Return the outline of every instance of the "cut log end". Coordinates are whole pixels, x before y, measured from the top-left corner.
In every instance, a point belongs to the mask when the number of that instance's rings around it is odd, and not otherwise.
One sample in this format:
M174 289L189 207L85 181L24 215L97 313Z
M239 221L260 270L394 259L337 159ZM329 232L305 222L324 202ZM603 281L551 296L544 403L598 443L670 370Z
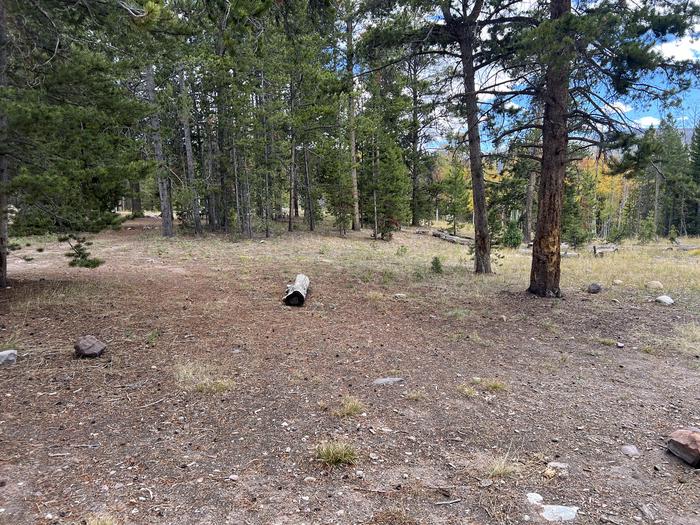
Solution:
M298 274L295 279L294 283L287 285L287 289L283 299L284 303L289 306L302 306L305 302L310 282L309 278L303 274Z

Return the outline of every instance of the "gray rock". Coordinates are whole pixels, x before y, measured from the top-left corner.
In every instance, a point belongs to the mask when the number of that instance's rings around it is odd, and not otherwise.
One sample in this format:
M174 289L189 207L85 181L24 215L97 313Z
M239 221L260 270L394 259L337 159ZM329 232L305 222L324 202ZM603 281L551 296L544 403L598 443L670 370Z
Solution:
M575 252L564 252L566 253L561 253L561 257L564 258L574 258L579 257L579 253Z
M400 377L382 377L384 378L379 378L373 381L373 385L392 385L404 381L404 379Z
M614 285L618 286L623 284L623 281L619 279L615 279L614 281L613 279L613 285Z
M587 287L587 292L590 294L596 294L600 293L603 289L602 287L603 286L598 283L592 283Z
M397 300L406 300L407 298L407 294L403 293L397 293L392 297Z
M641 456L641 454L637 447L633 445L626 445L622 447L621 448L622 453L628 456L633 458L637 458Z
M17 350L11 349L0 352L0 365L11 364L15 364L17 357Z
M547 463L547 467L554 469L561 470L567 470L569 467L568 463L554 461Z
M566 521L570 521L576 518L579 508L575 506L551 505L543 504L543 497L537 493L527 493L527 501L536 508L538 512L545 520L555 522Z
M625 347L625 344L621 342L617 342L616 345L617 348L621 349Z
M87 335L88 336L83 336L78 339L74 346L75 350L75 356L79 358L95 358L101 356L106 349L106 344L98 340L95 336Z
M663 289L663 285L661 282L657 281L650 281L646 283L646 288L650 290L659 290Z
M655 301L664 305L670 305L674 304L674 300L669 296L665 295L663 295L656 298Z

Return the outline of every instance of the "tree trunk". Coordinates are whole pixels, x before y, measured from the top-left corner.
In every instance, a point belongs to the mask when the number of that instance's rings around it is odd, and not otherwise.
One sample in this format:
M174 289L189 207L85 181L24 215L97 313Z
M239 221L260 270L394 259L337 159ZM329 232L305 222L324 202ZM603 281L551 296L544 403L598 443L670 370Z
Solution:
M532 239L532 212L537 174L535 170L531 170L527 187L525 208L524 221L524 232L523 241L528 246Z
M568 138L567 129L567 120L570 65L568 59L563 59L560 54L548 65L545 78L543 128L543 142L539 194L538 219L534 242L529 291L543 297L560 297L560 264L561 260L560 247L564 181L566 168ZM550 16L552 20L558 20L571 12L571 0L550 0Z
M294 137L292 137L291 144L291 158L289 170L289 203L288 226L288 231L291 232L293 231L293 219L294 189L296 176L295 172L296 156L296 147Z
M181 115L181 123L183 130L184 142L186 161L186 178L189 189L192 195L191 211L193 218L193 224L196 235L202 235L202 228L199 210L199 199L195 185L195 172L191 134L189 109L187 101L189 97L188 92L189 91L185 76L184 68L181 68L179 75L179 83L182 106L180 109Z
M467 128L470 168L472 184L475 234L475 273L492 273L490 257L490 242L486 204L485 189L480 138L478 96L476 88L473 51L476 29L472 26L479 14L481 2L477 2L470 16L471 22L463 29L460 41L460 50L463 70L464 96L467 119Z
M352 229L358 232L361 228L361 223L359 207L359 197L356 158L356 141L355 118L354 82L353 78L354 72L353 22L352 18L355 14L348 11L346 23L346 41L347 47L346 66L346 70L348 78L348 127L350 156L351 182L352 188L353 210Z
M9 171L7 150L8 126L7 116L4 110L0 110L0 289L4 289L8 286L7 273L7 264L9 243L8 228L8 197ZM6 15L4 0L0 0L0 89L7 87L7 56L8 42Z
M142 204L140 185L139 181L131 181L131 210L133 218L142 217L144 216Z
M410 85L412 100L411 129L411 160L410 164L412 184L411 209L411 226L419 226L419 205L418 201L419 193L418 160L418 142L419 138L418 105L419 101L418 94L418 77L417 64L409 60L409 72L411 85ZM417 60L414 56L413 61Z
M660 192L661 175L658 169L655 169L654 194L654 235L657 235L658 231L659 214Z
M166 174L166 166L160 129L160 118L156 107L155 78L155 65L149 65L146 69L146 89L149 102L154 105L154 111L150 118L151 137L154 154L157 165L157 181L159 192L162 221L162 232L163 236L170 237L174 235L170 177Z
M308 149L306 145L304 147L304 159L305 181L306 190L307 198L307 204L305 212L305 215L309 215L308 216L309 231L314 231L315 227L313 199L310 179Z
M379 152L378 141L375 134L375 143L373 159L372 165L373 187L373 205L374 227L374 240L378 239L379 232L378 231L378 220L377 197L377 186L379 166Z

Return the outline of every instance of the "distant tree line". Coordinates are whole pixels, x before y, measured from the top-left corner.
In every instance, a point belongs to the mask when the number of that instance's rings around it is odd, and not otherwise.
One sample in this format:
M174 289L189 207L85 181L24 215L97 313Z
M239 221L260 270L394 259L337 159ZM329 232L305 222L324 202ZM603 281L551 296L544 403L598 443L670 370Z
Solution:
M219 0L43 1L9 0L0 4L0 285L5 286L9 222L13 233L95 231L118 224L115 207L126 199L135 217L147 209L161 210L163 236L174 236L178 227L199 235L206 230L245 237L272 235L275 225L312 230L327 217L341 233L366 228L377 238L390 239L394 230L443 217L455 233L460 222L475 224L475 272L491 272L491 245L519 228L534 245L530 291L543 296L559 296L559 245L563 236L578 243L595 234L609 237L635 235L653 211L654 233L698 233L698 182L700 137L687 149L669 120L640 137L614 102L675 104L697 72L697 64L666 59L654 48L657 43L686 35L697 21L697 5L682 1L596 2L545 1L526 4L501 0L466 0L462 2L326 0L240 1ZM603 192L607 176L623 183L620 196Z

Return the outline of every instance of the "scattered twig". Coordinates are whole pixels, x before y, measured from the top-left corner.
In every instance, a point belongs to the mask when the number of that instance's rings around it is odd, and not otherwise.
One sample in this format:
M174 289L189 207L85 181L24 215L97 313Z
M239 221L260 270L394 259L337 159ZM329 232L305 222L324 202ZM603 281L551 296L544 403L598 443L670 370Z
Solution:
M165 396L155 401L139 407L137 408L142 409L152 406L153 406L165 400L169 396Z
M456 498L458 499L448 500L444 501L434 502L434 505L450 505L458 503L462 501L460 498Z

